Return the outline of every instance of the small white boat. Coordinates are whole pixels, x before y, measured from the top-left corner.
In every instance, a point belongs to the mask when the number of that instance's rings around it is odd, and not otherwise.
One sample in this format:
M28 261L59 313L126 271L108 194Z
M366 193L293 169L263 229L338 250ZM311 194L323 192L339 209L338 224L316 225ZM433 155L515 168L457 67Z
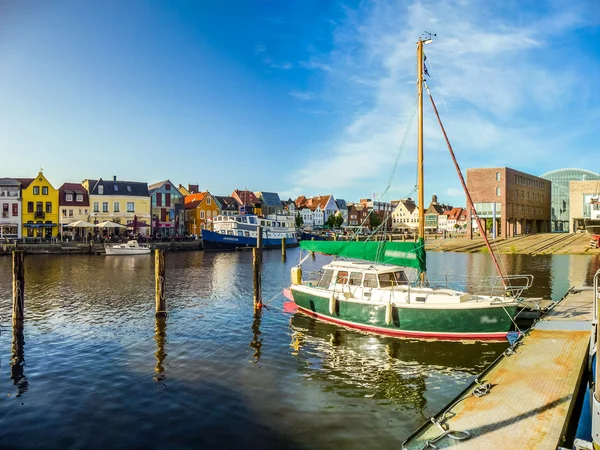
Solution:
M149 254L152 250L146 246L140 246L137 240L131 240L124 244L106 245L105 248L106 255L136 255Z

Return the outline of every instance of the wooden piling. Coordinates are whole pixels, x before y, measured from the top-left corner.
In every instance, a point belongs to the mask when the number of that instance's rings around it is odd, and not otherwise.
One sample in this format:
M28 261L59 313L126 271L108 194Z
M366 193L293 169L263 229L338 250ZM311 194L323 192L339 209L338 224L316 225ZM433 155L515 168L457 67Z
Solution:
M16 250L12 252L13 262L13 299L12 318L13 324L22 322L24 318L24 286L25 288L24 279L24 251L20 250Z
M255 309L262 308L261 285L261 272L260 256L260 252L258 248L253 248L252 251L253 283L254 299L254 305Z
M165 259L164 250L160 249L155 249L155 316L166 316L167 312L166 306L165 287Z
M286 239L284 236L281 240L282 252L282 258L285 262L286 256Z
M355 237L356 242L359 242L359 235L356 235L356 239Z
M258 225L257 230L257 242L256 247L258 250L258 259L259 263L262 263L262 256L263 242L263 238L262 227Z

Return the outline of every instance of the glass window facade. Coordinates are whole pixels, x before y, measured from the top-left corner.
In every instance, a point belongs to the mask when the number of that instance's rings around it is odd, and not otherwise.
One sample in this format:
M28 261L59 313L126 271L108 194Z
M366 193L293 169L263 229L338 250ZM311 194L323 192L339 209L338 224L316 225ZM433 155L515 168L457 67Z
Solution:
M570 181L600 180L600 174L584 169L577 169L568 168L564 169L560 169L545 173L540 177L552 181L551 204L551 232L570 232L570 221L569 217L570 209L570 203L569 196L570 192L569 185Z

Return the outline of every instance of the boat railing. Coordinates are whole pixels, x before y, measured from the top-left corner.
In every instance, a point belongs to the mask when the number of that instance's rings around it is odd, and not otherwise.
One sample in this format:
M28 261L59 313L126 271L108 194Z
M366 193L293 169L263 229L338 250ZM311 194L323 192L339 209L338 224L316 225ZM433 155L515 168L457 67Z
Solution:
M443 278L431 278L428 280L431 287L438 288L454 289L468 292L474 296L494 296L503 297L520 298L524 292L532 286L533 280L533 275L511 275L502 277L498 276L468 276L442 275Z

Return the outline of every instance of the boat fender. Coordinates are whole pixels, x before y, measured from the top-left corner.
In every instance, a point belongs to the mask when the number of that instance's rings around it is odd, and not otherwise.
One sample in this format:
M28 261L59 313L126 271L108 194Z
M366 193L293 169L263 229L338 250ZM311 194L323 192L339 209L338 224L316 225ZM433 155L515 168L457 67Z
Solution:
M291 268L291 281L293 285L298 285L302 284L302 268L298 266Z
M393 303L389 302L388 303L386 306L386 314L385 321L387 325L390 325L392 322L392 315L393 309L392 304Z
M332 294L330 298L329 305L329 312L331 316L335 315L336 311L336 303L337 301L335 295Z

